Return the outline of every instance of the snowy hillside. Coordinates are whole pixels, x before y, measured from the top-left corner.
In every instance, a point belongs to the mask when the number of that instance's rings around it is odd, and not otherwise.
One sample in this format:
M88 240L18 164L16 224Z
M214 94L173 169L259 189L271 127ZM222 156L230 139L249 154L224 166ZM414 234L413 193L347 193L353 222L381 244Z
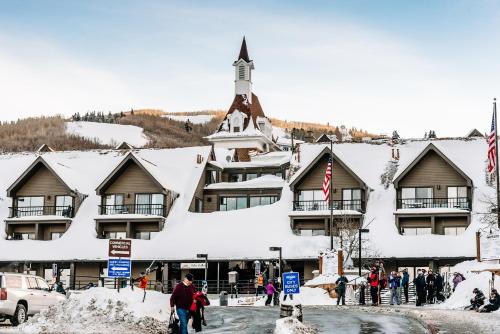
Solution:
M139 127L130 125L113 124L92 122L77 121L73 122L66 122L66 133L80 136L91 139L97 139L102 144L113 146L116 146L124 141L136 147L142 147L148 143L148 139L144 133L143 129Z
M203 124L207 123L212 120L215 116L216 115L211 115L205 114L207 115L165 115L164 117L171 119L176 121L185 122L189 119L190 122L194 124Z

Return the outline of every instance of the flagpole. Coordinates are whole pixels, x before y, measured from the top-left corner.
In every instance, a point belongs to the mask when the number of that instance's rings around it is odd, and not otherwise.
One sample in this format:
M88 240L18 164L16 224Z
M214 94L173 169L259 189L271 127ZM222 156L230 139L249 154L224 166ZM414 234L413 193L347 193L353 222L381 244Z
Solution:
M330 139L330 187L329 191L330 215L329 229L330 237L330 250L333 251L333 141L331 137Z
M498 143L497 124L498 126L497 117L496 98L494 98L493 108L495 123L495 159L496 159L495 163L496 181L497 203L497 224L500 229L500 214L499 210L500 200L500 187L499 168L499 164L498 166L499 160L498 156L499 152L498 147Z

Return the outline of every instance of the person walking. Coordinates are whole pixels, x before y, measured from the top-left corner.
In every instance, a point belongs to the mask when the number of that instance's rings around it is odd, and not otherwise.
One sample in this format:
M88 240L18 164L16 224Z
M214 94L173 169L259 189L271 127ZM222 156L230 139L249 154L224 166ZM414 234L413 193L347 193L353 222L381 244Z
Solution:
M421 306L425 303L426 297L426 281L422 271L418 269L417 276L414 280L414 283L417 295L416 304L416 306Z
M270 306L273 298L273 296L276 291L276 290L271 280L270 279L266 288L267 299L265 303L266 306Z
M403 289L405 300L406 305L409 301L408 290L409 292L409 276L407 268L405 268L404 270L403 268L403 273L401 283L401 285Z
M434 273L433 273L432 269L429 269L429 272L426 278L427 292L427 300L429 304L433 304L434 303L435 283L436 278Z
M377 270L375 267L371 267L371 272L368 278L368 281L370 285L370 293L372 301L372 306L377 306L378 304L378 292L379 280L377 272Z
M175 310L179 319L180 334L188 334L188 324L190 308L193 301L193 297L196 292L196 288L193 283L194 276L189 272L184 278L183 281L177 284L171 296L170 301L171 311L173 315Z
M395 304L399 305L401 304L400 299L399 292L400 294L400 276L398 276L396 272L392 271L389 277L389 282L391 294L390 306Z
M337 304L338 306L340 302L342 299L342 305L345 305L345 300L346 286L348 282L348 280L344 274L342 273L338 279L336 281L336 285L337 285L336 289L337 295Z
M190 310L193 321L192 322L192 326L196 333L202 331L202 325L207 326L204 315L205 306L209 306L210 302L206 295L206 293L202 291L199 291L194 294L192 304Z

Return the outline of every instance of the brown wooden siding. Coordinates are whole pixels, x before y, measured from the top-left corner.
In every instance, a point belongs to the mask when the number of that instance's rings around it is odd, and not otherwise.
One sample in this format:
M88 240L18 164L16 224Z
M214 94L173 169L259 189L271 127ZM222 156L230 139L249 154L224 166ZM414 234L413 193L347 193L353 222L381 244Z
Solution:
M138 166L134 163L130 163L108 188L104 190L104 194L124 194L124 200L125 204L134 204L135 200L135 194L142 193L161 193L163 192L162 188L157 185L151 177L147 174ZM130 194L130 197L127 195Z
M399 218L399 223L400 227L404 228L406 227L410 228L421 227L431 227L431 217L403 217Z
M207 213L217 211L218 209L218 199L217 195L204 195L203 198L203 212Z
M406 187L417 187L432 186L434 189L434 198L447 198L447 186L467 186L467 180L461 175L442 158L438 154L433 151L429 151L399 182L399 188ZM436 189L439 184L440 189Z
M436 233L439 234L444 234L444 227L467 227L469 223L467 217L437 217L435 218L436 228Z
M298 191L303 190L322 189L323 182L328 161L328 157L325 155L299 182L296 187L296 200L298 200ZM342 200L342 189L355 188L362 188L362 185L345 169L339 164L333 161L333 185L334 191L333 196L333 200Z
M30 196L44 196L44 206L55 206L56 200L56 196L72 196L72 191L61 182L48 168L41 164L34 173L21 187L14 195L15 197ZM75 214L81 203L80 199L74 197Z
M64 224L40 224L39 227L40 231L39 231L41 239L44 240L51 240L51 233L64 233L66 230L66 225Z
M206 183L206 176L207 168L205 168L201 176L198 184L191 202L189 209L190 212L195 212L195 199L197 198L203 201L203 208L205 204L203 200L204 196L203 197L204 187Z

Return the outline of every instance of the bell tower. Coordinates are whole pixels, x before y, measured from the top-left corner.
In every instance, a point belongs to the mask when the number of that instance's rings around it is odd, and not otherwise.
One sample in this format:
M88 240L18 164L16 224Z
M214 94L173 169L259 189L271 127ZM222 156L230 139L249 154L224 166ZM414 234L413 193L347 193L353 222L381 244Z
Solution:
M232 64L235 68L235 95L244 95L249 102L252 103L252 89L251 72L254 68L253 61L249 59L246 43L245 37L244 36L242 43L239 55L237 60Z

